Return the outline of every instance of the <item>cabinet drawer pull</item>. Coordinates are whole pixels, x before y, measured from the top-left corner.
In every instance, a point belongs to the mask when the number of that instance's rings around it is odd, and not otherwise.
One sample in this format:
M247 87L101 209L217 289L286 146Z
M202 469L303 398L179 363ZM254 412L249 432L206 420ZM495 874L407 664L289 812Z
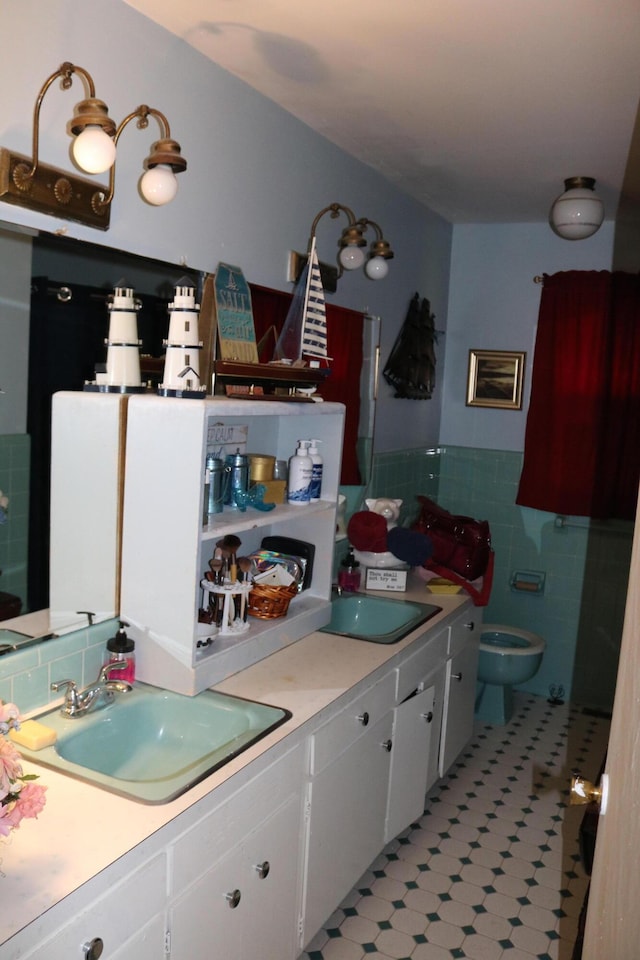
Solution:
M104 945L103 941L99 936L83 944L83 951L85 960L99 960L102 954Z
M364 712L356 717L356 718L363 726L367 726L369 722L369 715L367 711Z
M390 752L392 748L392 740L390 739L386 739L388 740L383 741L381 745L386 752Z
M459 673L451 675L451 679L456 681L461 682L463 678L462 672Z
M269 875L270 869L270 864L268 860L266 860L263 862L255 865L255 869L260 879L265 879Z
M434 712L430 711L428 713L424 713L420 715L422 719L424 719L427 723L431 723L433 719L433 713Z
M241 898L241 891L237 888L232 891L225 894L225 898L228 904L231 909L235 909L239 905Z
M472 631L475 629L475 622L471 621L469 622L468 622L464 625L467 630Z

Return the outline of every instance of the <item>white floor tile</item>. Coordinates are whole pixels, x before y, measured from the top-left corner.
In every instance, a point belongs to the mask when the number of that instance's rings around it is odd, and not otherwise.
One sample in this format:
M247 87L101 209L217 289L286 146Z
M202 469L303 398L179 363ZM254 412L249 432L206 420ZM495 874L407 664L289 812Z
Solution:
M578 833L583 812L568 806L568 771L576 769L596 779L606 749L609 721L584 714L570 705L552 706L544 699L516 693L516 713L506 728L478 723L470 744L447 777L434 786L427 797L424 816L387 846L309 945L300 960L512 960L570 960L588 879L579 860Z

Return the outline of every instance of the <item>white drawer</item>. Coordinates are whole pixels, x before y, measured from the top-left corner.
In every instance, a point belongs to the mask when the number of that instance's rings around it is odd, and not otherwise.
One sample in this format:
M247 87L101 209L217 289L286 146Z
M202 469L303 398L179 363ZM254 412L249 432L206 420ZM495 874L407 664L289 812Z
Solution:
M449 648L448 653L450 657L456 656L470 640L475 640L479 645L482 620L482 612L481 608L471 606L464 609L460 615L454 620L449 629Z
M408 657L396 670L397 677L396 702L402 702L418 685L423 680L446 661L449 642L449 628L445 627L431 636L427 633L420 642L420 648Z
M310 764L310 774L316 775L336 758L388 712L394 706L396 682L395 671L392 671L350 703L316 732L312 737Z

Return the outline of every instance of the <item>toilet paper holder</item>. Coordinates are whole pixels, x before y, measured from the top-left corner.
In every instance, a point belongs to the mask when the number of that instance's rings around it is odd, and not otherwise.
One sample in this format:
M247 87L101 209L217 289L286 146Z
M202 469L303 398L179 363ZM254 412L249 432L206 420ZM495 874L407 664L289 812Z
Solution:
M512 573L510 580L510 587L513 592L539 595L543 594L546 576L545 572L539 571L517 570Z

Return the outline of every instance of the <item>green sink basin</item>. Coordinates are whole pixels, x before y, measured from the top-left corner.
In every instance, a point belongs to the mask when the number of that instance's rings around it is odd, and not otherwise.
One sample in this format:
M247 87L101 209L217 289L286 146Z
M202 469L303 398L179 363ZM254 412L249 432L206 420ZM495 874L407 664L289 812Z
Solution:
M382 598L355 593L332 597L331 620L321 631L376 643L391 644L398 642L416 628L440 612L442 608L436 605Z
M195 697L188 697L137 682L131 692L119 694L111 705L78 718L65 718L57 708L38 715L38 721L57 731L56 744L37 751L18 748L25 758L138 801L151 804L165 803L176 798L291 717L290 711L206 690Z

